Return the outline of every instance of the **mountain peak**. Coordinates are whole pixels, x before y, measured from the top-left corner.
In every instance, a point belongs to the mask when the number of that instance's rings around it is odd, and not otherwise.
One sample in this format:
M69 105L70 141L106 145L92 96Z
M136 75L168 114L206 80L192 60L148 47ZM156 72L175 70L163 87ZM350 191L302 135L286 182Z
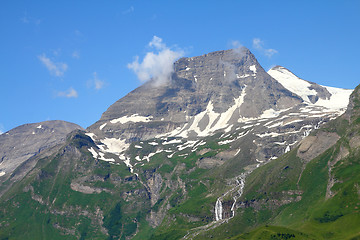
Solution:
M137 140L150 138L179 129L184 129L179 136L205 135L238 123L239 119L259 118L266 110L277 111L288 108L301 103L301 99L286 89L267 74L250 51L244 48L217 51L198 56L180 59L174 63L174 71L169 82L162 85L144 84L113 104L102 116L100 120L88 129L99 137L112 137ZM115 132L111 131L118 124L122 131Z
M45 121L37 123L25 124L10 130L5 133L0 135L0 160L1 164L0 171L0 177L4 176L2 180L9 178L11 178L11 182L13 182L20 178L30 170L33 166L29 159L41 153L46 150L50 149L59 144L65 142L67 134L78 129L83 130L83 128L73 123L57 120L50 121ZM28 164L23 164L26 160ZM16 174L14 171L17 169ZM1 195L1 190L0 191L0 197Z
M348 90L330 87L320 85L313 82L307 81L298 77L293 73L289 70L284 67L280 66L275 66L268 71L268 74L271 76L287 89L292 92L301 97L305 103L325 107L330 109L334 109L343 110L347 107L349 95L351 94L352 90Z

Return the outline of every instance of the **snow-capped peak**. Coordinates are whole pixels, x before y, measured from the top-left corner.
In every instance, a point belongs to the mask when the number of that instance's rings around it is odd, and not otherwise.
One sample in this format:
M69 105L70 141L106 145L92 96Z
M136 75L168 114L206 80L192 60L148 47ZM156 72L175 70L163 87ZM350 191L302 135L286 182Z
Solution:
M278 66L271 68L267 73L271 76L281 84L287 89L301 97L306 103L310 103L311 102L308 96L315 95L318 93L313 89L311 89L311 84L308 82L304 80L299 78L287 69L283 67L279 66Z
M319 106L336 111L344 111L349 103L349 97L353 90L337 88L325 86L318 85L314 83L309 82L298 77L291 72L287 69L281 66L277 66L272 68L267 73L276 80L285 87L285 88L299 96L303 99L306 104L312 105ZM325 98L323 97L319 97L319 89L326 89L330 97ZM310 97L313 97L316 96L316 101L311 101Z

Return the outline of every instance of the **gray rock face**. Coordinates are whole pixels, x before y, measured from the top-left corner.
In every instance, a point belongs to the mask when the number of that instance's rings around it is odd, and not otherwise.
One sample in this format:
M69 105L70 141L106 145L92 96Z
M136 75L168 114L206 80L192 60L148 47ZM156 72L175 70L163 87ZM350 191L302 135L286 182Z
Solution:
M198 114L207 110L210 104L215 115L226 112L234 105L239 105L235 111L231 112L229 118L225 124L232 124L240 118L253 118L258 117L266 110L271 109L278 110L291 107L302 102L301 98L286 89L263 70L251 52L245 48L235 50L218 51L196 57L179 59L174 65L174 72L170 81L160 86L154 85L154 82L150 81L136 89L110 106L108 110L104 112L100 120L87 129L100 138L118 138L127 139L131 142L142 139L147 139L172 131L177 128L182 127ZM206 116L200 124L204 128L210 123ZM140 116L144 119L140 121L130 119L135 119Z
M0 136L0 182L4 182L14 171L18 167L27 160L34 156L39 154L48 149L56 145L64 142L67 134L77 129L82 129L81 127L75 124L63 121L56 120L54 121L46 121L38 123L28 124L22 125L11 130L1 135Z

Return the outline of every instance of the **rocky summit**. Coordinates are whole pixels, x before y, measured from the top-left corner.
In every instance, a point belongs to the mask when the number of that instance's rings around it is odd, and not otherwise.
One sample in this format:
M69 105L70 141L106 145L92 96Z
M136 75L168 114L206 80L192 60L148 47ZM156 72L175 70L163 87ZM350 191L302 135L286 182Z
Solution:
M209 53L198 57L182 58L174 63L171 78L166 81L150 80L110 106L98 121L85 130L74 124L59 122L46 122L21 126L0 136L1 171L0 226L0 239L236 239L356 239L360 236L359 201L360 197L359 160L359 86L355 91L318 85L300 78L284 67L277 66L266 72L247 48L242 48Z
M164 145L169 145L168 138L177 138L172 140L174 148L167 151L173 155L182 151L190 142L219 133L223 133L218 139L220 143L228 143L232 145L238 145L242 136L248 135L252 137L256 149L252 159L247 161L254 163L263 163L278 157L289 150L314 129L345 111L352 90L348 90L322 86L299 78L285 68L278 66L265 72L251 52L245 48L215 52L196 57L179 59L174 65L174 72L170 80L159 87L153 80L136 89L112 105L102 116L100 120L88 128L88 135L98 144L98 149L92 149L94 156L107 155L116 162L125 161L129 167L149 158L164 149ZM153 146L153 151L146 156L138 156L135 160L128 155L127 151L131 143L152 139L160 140L160 146Z

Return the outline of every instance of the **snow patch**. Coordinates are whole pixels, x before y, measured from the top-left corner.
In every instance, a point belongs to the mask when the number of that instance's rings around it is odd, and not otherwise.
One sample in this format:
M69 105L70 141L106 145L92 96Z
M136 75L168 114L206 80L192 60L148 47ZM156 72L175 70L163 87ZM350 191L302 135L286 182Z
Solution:
M97 136L93 133L86 133L84 134L88 136L94 141L95 141L94 137Z
M91 148L87 150L93 155L93 158L97 159L98 155L96 151L91 147Z
M179 152L180 151L181 151L189 147L193 147L197 141L196 140L194 141L188 141L186 142L182 145L177 146Z
M289 145L288 145L285 150L284 152L286 153L290 151L291 150Z
M105 127L107 123L105 123L103 124L98 128L101 130Z
M218 142L219 145L224 145L232 142L236 140L237 139L229 139L231 140L226 140Z
M133 167L130 162L130 159L126 159L125 161L124 159L124 164L125 162L126 166L130 168L130 172L133 173Z
M238 79L245 78L250 76L251 75L247 74L242 75L236 74L236 76Z
M290 109L291 108L286 108L288 109L277 110L279 111L272 109L268 109L263 112L260 117L260 118L265 119L278 117L281 113L286 111Z
M325 107L331 110L337 111L340 110L342 114L346 109L349 102L349 98L353 90L336 88L332 87L328 87L324 86L332 95L329 100L319 99L316 103L316 105Z
M255 65L253 65L248 68L255 73L253 74L256 74L257 70Z
M175 152L169 155L167 155L167 158L172 158L175 153Z
M303 120L297 119L295 120L294 120L284 123L284 126L292 124L298 122L303 122Z
M146 117L144 116L139 116L138 114L134 114L130 116L125 116L120 118L114 119L110 121L113 124L117 123L124 124L128 122L135 122L133 123L140 122L147 122L151 121L153 117L151 116Z
M272 124L274 125L267 126L268 128L272 128L280 126L284 123L282 121L280 122Z
M115 162L115 160L111 158L108 159L103 156L106 155L102 152L99 152L100 157L98 159L109 162Z
M100 141L104 144L104 145L98 145L99 148L103 151L113 153L118 155L126 150L127 150L130 145L131 144L126 143L126 140L124 139L108 138L106 138ZM105 147L103 146L105 145Z
M162 143L163 145L174 144L183 142L179 139L175 139L165 142Z
M261 138L268 137L276 137L280 135L280 134L272 132L268 133L258 134L256 135Z
M181 154L177 156L180 157L188 156L188 153L184 153L186 154Z

